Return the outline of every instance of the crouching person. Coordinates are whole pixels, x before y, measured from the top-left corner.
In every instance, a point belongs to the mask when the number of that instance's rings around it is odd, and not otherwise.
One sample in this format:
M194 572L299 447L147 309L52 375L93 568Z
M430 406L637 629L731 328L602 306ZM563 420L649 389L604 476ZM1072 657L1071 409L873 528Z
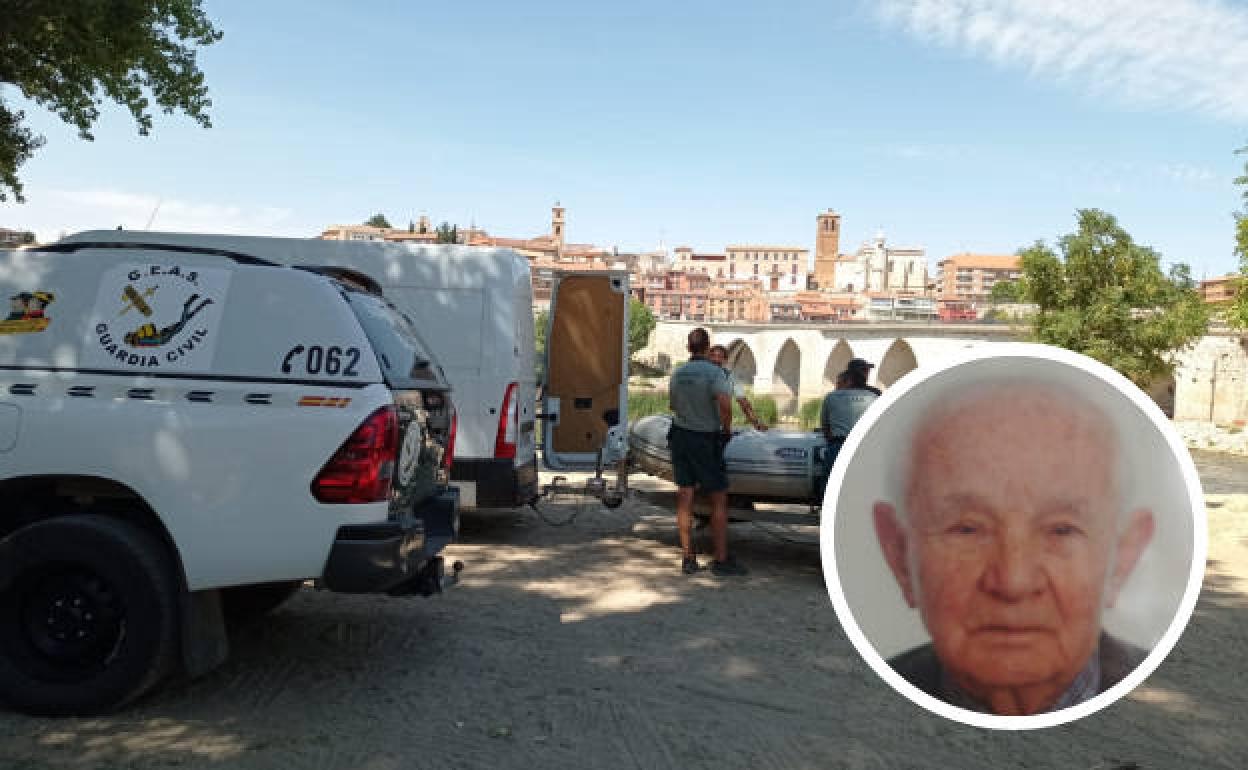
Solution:
M867 369L863 367L851 367L837 376L836 389L826 394L821 408L820 425L826 444L824 454L824 471L817 483L816 498L822 503L828 479L835 461L850 431L870 405L878 398L878 391L867 385Z

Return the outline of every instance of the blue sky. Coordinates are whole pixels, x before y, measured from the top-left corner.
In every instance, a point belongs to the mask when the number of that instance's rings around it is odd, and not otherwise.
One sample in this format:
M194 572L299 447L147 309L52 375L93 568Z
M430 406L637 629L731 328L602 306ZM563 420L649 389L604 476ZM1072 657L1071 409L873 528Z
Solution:
M34 229L43 239L87 227L143 227L160 201L153 228L312 236L331 223L358 222L379 211L401 226L421 213L511 237L545 233L555 199L567 207L569 239L628 249L683 245L713 251L733 242L813 245L815 214L832 207L843 215L844 252L882 228L894 244L926 246L930 262L961 250L1003 253L1070 231L1077 207L1101 207L1115 214L1138 240L1208 276L1234 269L1232 213L1240 202L1232 181L1244 164L1233 152L1248 139L1248 4L1223 0L1103 0L1094 8L1073 0L907 0L749 4L640 1L600 8L598 3L206 2L205 9L226 37L200 55L211 93L213 129L203 130L184 117L157 115L153 136L140 138L125 111L106 106L93 143L84 142L47 112L27 105L30 122L49 142L22 170L28 204L0 204L0 226Z

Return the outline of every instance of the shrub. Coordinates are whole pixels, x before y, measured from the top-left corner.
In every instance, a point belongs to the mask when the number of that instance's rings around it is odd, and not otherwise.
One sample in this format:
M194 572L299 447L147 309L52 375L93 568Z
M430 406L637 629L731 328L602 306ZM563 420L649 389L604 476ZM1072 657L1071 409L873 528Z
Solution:
M769 426L773 426L777 424L779 417L779 412L776 400L771 396L765 395L763 396L751 397L750 400L755 412L762 422ZM739 406L734 405L734 413L739 410Z
M666 414L670 411L667 391L651 390L634 390L630 389L628 395L628 417L630 421L651 415L660 414Z
M628 417L630 421L657 414L670 414L669 398L668 391L662 390L630 389L628 399ZM756 414L766 425L773 426L778 423L778 410L776 400L770 396L760 396L749 398ZM733 399L733 424L738 425L749 425L738 403Z
M804 402L801 406L798 414L800 427L807 430L814 430L819 428L819 419L822 406L822 399L814 399Z

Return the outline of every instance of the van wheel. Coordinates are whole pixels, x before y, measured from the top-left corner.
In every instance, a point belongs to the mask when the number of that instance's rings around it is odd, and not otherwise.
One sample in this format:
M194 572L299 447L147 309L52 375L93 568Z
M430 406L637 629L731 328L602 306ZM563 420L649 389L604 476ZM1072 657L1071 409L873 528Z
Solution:
M238 628L251 624L278 607L294 595L302 587L303 581L295 580L229 587L221 590L223 612L228 625L232 628Z
M93 715L119 708L151 688L170 670L177 653L177 590L173 561L164 547L150 534L127 522L97 514L56 517L29 525L0 540L0 698L25 713L41 715Z

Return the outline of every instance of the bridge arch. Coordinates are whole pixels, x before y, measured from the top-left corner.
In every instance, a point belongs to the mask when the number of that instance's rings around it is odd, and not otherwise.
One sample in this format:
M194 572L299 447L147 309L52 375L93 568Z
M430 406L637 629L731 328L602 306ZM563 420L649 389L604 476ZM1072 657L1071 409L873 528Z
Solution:
M751 347L742 339L738 338L727 345L728 353L725 363L732 374L735 381L743 387L752 387L757 373L757 362Z
M823 372L822 380L824 390L831 390L835 385L836 377L843 371L854 356L853 351L848 342L843 338L838 340L828 356Z
M910 344L904 339L898 338L889 347L882 357L878 367L877 378L880 385L884 387L890 386L907 373L917 368L918 362L914 351Z
M801 379L801 363L802 353L796 342L790 336L782 345L776 357L772 378L772 393L777 398L779 410L786 412L794 410L800 393Z

